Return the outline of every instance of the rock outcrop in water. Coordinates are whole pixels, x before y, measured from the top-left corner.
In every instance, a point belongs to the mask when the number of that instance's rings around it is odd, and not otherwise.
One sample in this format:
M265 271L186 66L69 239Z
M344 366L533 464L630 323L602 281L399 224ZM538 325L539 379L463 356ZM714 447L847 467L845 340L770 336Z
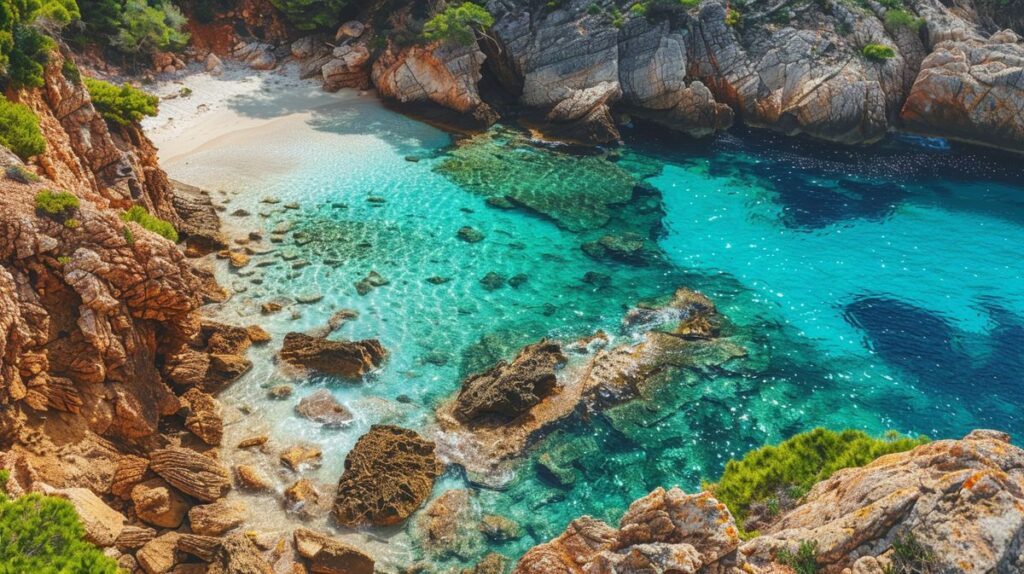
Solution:
M373 339L360 341L333 341L295 332L286 334L279 356L282 360L290 365L347 378L359 378L381 365L388 353L379 342Z
M781 572L783 552L796 554L801 544L816 543L815 563L822 572L883 573L896 557L894 546L911 536L919 546L917 560L927 560L926 571L967 573L1014 572L1021 570L1020 542L1024 533L1024 451L1010 444L1008 435L992 431L974 431L963 439L936 441L902 453L887 455L863 467L841 470L813 487L796 508L784 514L750 540L741 543L730 512L709 493L687 496L677 489L656 491L632 504L616 529L587 516L574 521L563 535L526 553L512 574L555 574L585 571L590 574L625 574L655 572Z
M374 425L369 432L360 438L345 460L345 469L339 483L334 505L334 516L339 523L352 527L368 524L383 526L401 524L426 501L430 494L435 480L441 474L441 467L434 453L434 444L410 430L388 425Z
M536 344L525 347L511 363L500 362L484 373L473 375L465 380L455 402L453 413L463 422L474 423L486 418L501 421L508 421L526 412L553 392L557 384L555 370L566 362L560 343L552 341L542 341Z
M509 469L531 443L576 413L597 411L642 395L649 395L684 369L708 369L746 355L744 348L721 333L722 320L712 302L702 295L686 289L679 289L665 305L639 308L627 313L622 334L636 340L610 346L609 335L599 332L593 337L572 343L543 342L526 347L512 363L501 362L485 373L468 378L459 394L437 410L439 451L445 460L463 466L475 482L498 486L512 478ZM500 413L481 425L478 416ZM555 366L567 363L556 371Z

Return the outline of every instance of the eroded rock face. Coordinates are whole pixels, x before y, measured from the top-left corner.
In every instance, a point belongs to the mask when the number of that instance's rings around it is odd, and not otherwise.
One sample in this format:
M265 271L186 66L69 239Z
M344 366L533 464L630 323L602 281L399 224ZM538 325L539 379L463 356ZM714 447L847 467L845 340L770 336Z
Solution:
M712 564L736 548L739 542L738 531L728 510L708 493L687 495L677 488L667 491L659 488L647 496L634 502L622 519L618 531L593 518L585 517L574 521L560 537L547 544L532 548L521 560L512 574L568 573L582 571L592 574L623 574L647 572L695 573L703 567Z
M150 458L150 468L163 479L186 494L203 501L212 502L224 496L230 489L230 475L227 469L218 461L210 457L187 449L176 447L170 447L152 452Z
M801 540L816 540L819 546L818 563L837 570L852 566L856 556L887 556L896 537L911 534L938 558L942 572L1012 572L1021 569L1019 545L1024 533L1024 451L1010 444L1008 435L991 431L975 431L961 440L941 440L908 451L885 456L864 467L843 470L814 486L798 507L786 514L761 536L741 546L740 553L756 564L764 564L781 549L795 550Z
M536 344L525 347L511 363L500 362L486 372L471 376L463 382L453 412L463 422L474 422L486 417L500 421L511 420L527 411L552 392L557 385L555 370L567 361L562 352L561 344L556 341L542 341Z
M982 144L1024 151L1024 46L1014 32L1005 30L985 39L978 37L940 42L922 64L920 72L903 107L901 117L909 130Z
M374 560L364 553L353 546L343 543L327 535L304 528L294 530L294 542L296 550L300 556L309 560L311 572L318 574L374 574Z
M496 121L497 115L480 97L477 86L481 78L481 68L486 57L476 45L464 46L452 43L435 42L425 46L415 45L401 48L391 45L373 64L372 80L380 95L408 104L419 103L432 103L465 115L480 126L486 126Z
M429 496L435 479L441 474L441 468L434 454L434 444L410 430L388 425L374 425L367 434L361 437L346 458L344 472L340 480L334 507L334 515L340 524L353 527L369 523L379 527L403 523Z
M381 365L388 353L376 339L357 341L332 341L307 335L302 333L288 333L285 337L282 349L279 356L284 361L292 365L347 378L359 378Z

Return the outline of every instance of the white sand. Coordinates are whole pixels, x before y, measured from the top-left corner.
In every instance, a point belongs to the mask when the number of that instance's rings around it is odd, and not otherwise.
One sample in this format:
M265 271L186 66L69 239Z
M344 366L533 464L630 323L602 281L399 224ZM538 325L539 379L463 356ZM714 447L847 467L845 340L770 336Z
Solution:
M299 79L297 66L291 64L266 72L252 70L242 65L226 62L224 74L213 76L194 66L182 74L161 81L148 89L161 97L159 116L143 120L143 128L159 149L159 158L163 167L171 174L191 156L206 149L231 145L230 139L258 137L261 130L285 130L307 121L315 107L334 102L343 96L323 92L316 81ZM185 87L192 92L188 96L179 95Z

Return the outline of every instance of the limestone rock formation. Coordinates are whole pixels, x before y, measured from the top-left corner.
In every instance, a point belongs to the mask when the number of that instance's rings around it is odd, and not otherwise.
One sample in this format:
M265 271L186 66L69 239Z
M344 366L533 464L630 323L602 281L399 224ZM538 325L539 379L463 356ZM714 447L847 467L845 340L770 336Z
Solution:
M201 440L208 445L219 446L223 438L223 425L222 410L218 401L212 396L196 388L192 388L185 392L181 397L187 411L185 422L186 427Z
M221 500L210 504L195 506L188 511L188 516L191 529L195 534L210 536L220 536L242 524L247 516L247 505L240 500L230 501Z
M133 503L136 516L145 523L162 528L176 528L181 525L189 508L189 503L181 494L162 479L156 478L137 483L131 490L131 499Z
M374 574L374 560L356 548L341 542L327 535L304 528L294 530L294 545L299 555L310 561L310 571L316 574Z
M361 437L346 458L344 472L339 482L333 513L340 524L356 526L368 523L379 526L395 525L404 522L429 496L435 479L440 475L442 469L434 454L434 444L410 430L388 425L373 425L369 432Z
M224 496L230 489L230 475L227 469L217 460L190 450L178 447L169 447L151 452L150 466L153 471L173 486L186 494L203 501L212 502Z
M407 104L432 103L464 115L478 126L486 126L496 121L497 115L480 97L477 86L481 78L481 68L486 58L476 45L467 46L437 41L424 46L416 45L400 48L392 45L373 63L372 80L379 93L383 96Z
M486 372L471 376L463 382L453 411L456 417L465 422L472 422L488 417L502 421L513 419L527 411L555 390L557 383L555 371L567 361L558 342L547 340L525 347L511 363L500 362Z
M286 363L320 372L347 378L359 378L381 365L388 353L376 339L357 341L332 341L295 332L286 334L279 356Z
M173 192L171 203L181 222L177 230L187 244L203 254L219 250L227 247L227 241L221 231L221 222L208 192L197 187L176 181L171 181Z
M973 38L940 42L922 64L920 72L903 107L901 117L908 129L918 132L1020 151L1024 151L1024 45L1013 31L1005 30L985 39Z

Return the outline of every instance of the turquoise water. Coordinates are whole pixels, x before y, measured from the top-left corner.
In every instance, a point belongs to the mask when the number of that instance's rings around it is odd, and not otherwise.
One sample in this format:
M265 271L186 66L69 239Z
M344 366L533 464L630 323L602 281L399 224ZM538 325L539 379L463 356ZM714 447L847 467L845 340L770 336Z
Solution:
M433 433L433 409L458 389L461 378L544 336L571 340L601 329L617 334L622 314L633 304L688 286L711 296L750 355L719 369L685 371L656 394L607 410L600 416L571 421L537 444L504 490L474 487L481 508L519 521L524 535L517 540L424 556L412 527L352 533L392 568L421 558L448 565L470 564L488 549L516 558L526 549L559 533L570 519L586 513L614 521L631 501L659 485L693 490L718 475L726 459L818 425L957 437L978 426L1021 434L1024 372L1024 188L1016 159L970 150L935 151L904 141L856 151L755 134L731 134L698 145L656 132L634 132L619 151L578 156L565 149L537 147L506 128L457 146L440 131L382 109L372 99L346 94L318 105L305 130L275 132L272 142L243 138L197 152L171 172L177 178L223 190L228 213L242 207L254 215L228 219L244 229L291 225L290 238L239 273L219 266L219 278L237 290L234 299L210 311L234 322L259 322L276 337L268 348L252 352L256 368L223 396L256 412L229 426L229 439L265 429L280 446L301 440L318 443L325 451L324 465L309 473L332 492L346 453L371 423L387 422ZM265 388L286 380L271 358L285 332L317 328L342 307L360 312L333 336L349 338L378 337L391 353L385 367L360 384L317 378L295 382L298 398L326 386L357 415L352 427L327 431L292 415L293 401L269 401ZM580 246L607 233L637 233L647 241L642 262L594 260ZM324 296L316 304L296 304L269 318L258 313L262 301L308 293ZM525 273L526 283L488 291L479 280L492 271L508 278ZM353 285L374 270L390 282L361 296ZM537 461L544 454L576 479L560 485ZM434 493L469 485L458 469L450 468ZM233 460L262 464L285 485L292 479L250 453L232 453ZM254 115L276 113L272 102L238 101L238 108ZM485 233L484 241L470 244L457 239L457 229L469 225ZM487 197L513 195L522 207L502 210L487 204ZM254 177L269 152L280 169ZM450 280L437 286L425 280L436 275Z

